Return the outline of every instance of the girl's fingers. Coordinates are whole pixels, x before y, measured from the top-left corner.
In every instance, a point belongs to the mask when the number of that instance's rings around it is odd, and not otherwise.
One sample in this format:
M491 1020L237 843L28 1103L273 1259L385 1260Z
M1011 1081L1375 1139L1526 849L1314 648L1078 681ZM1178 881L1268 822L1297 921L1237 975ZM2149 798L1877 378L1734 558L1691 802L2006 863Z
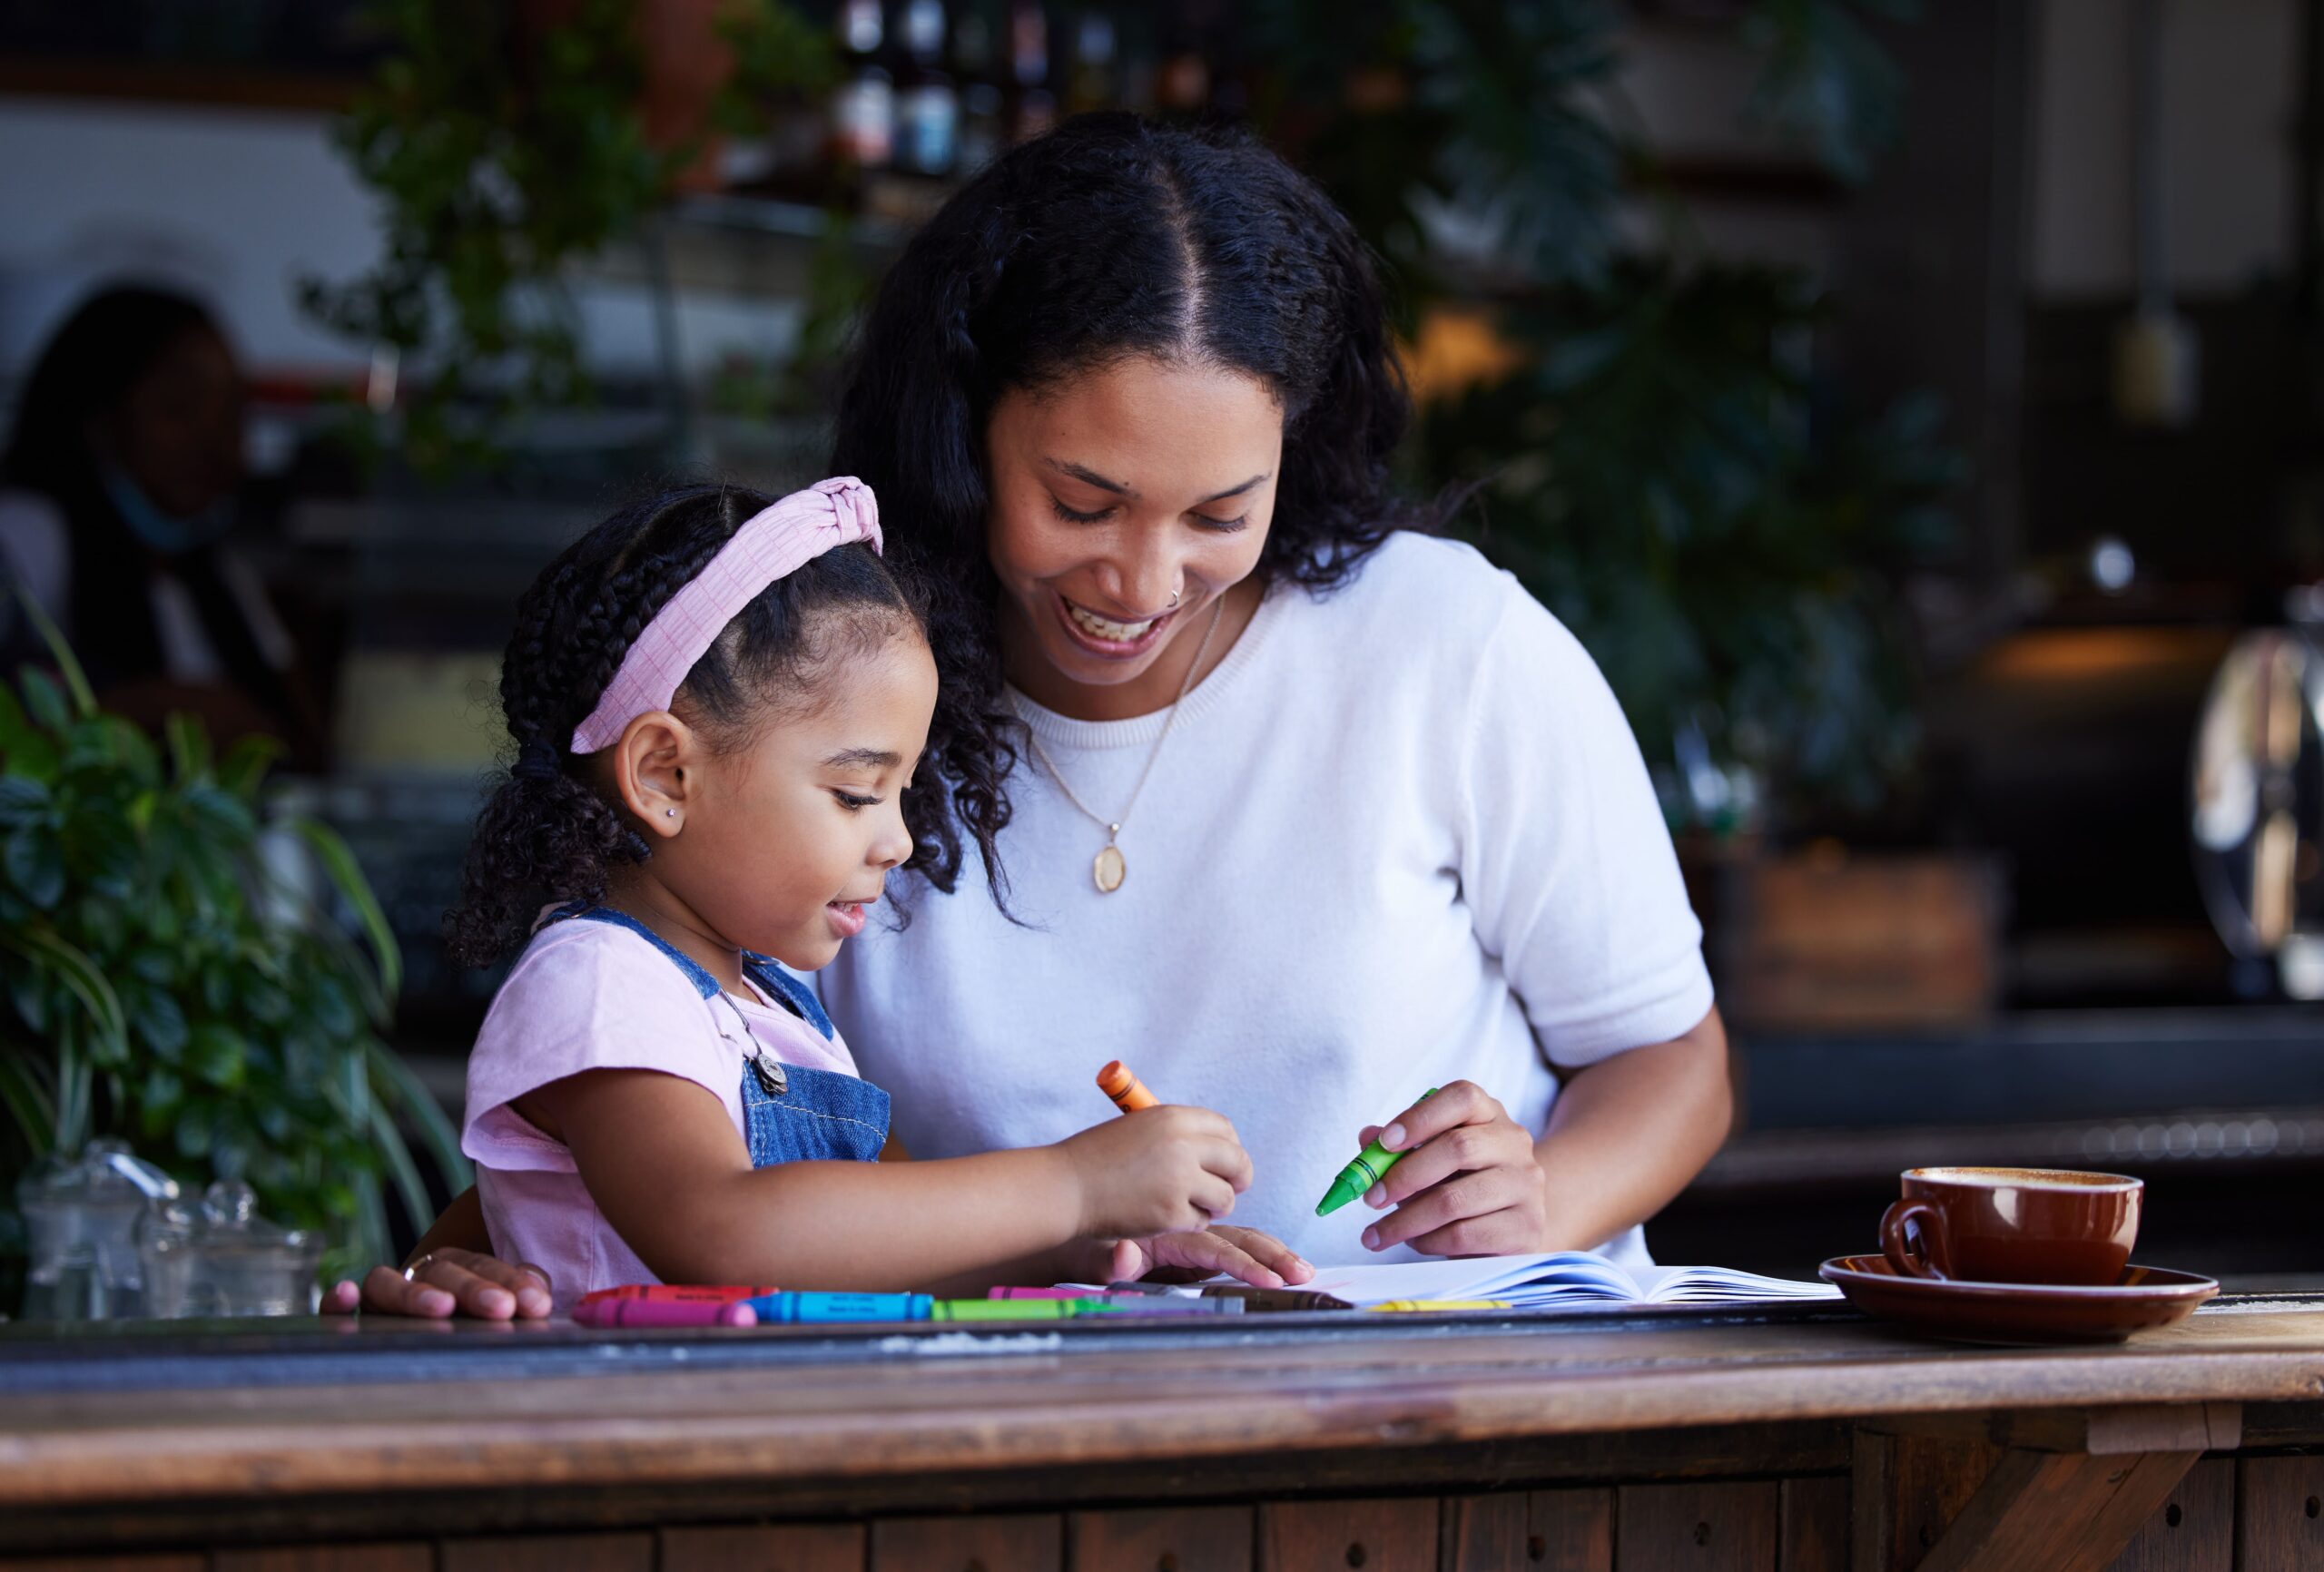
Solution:
M1255 1229L1227 1227L1216 1231L1239 1247L1249 1256L1272 1271L1287 1284L1295 1285L1312 1280L1315 1269L1288 1246L1272 1235Z
M1141 1242L1134 1240L1118 1240L1111 1245L1109 1274L1104 1279L1108 1282L1137 1281L1157 1264Z
M1228 1182L1214 1174L1207 1175L1194 1187L1189 1196L1190 1203L1206 1214L1208 1221L1229 1215L1235 1204L1236 1191ZM1206 1222L1195 1225L1200 1227L1209 1226Z
M1187 1236L1187 1263L1206 1267L1214 1272L1223 1272L1253 1286L1269 1288L1283 1286L1283 1277L1231 1241L1214 1232Z
M1245 1148L1231 1140L1218 1143L1206 1149L1201 1163L1206 1171L1227 1183L1237 1194L1249 1189L1254 1172L1252 1159Z
M344 1315L355 1313L361 1306L363 1293L359 1285L350 1280L341 1280L323 1292L318 1313L331 1315Z
M405 1279L400 1272L384 1265L372 1268L363 1281L360 1292L361 1307L366 1312L438 1319L450 1317L459 1308L454 1294L443 1288Z
M527 1263L507 1262L497 1257L454 1247L434 1252L419 1277L456 1293L464 1312L485 1319L546 1318L552 1311L547 1272Z

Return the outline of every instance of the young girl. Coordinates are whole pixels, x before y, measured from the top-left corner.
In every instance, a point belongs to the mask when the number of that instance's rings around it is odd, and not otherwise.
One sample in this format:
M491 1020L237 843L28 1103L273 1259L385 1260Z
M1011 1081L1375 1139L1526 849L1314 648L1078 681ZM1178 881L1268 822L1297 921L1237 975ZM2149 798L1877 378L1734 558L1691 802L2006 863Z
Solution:
M456 959L480 966L523 949L492 1006L469 1061L465 1138L495 1251L545 1269L560 1302L617 1282L753 1281L795 1289L970 1291L999 1282L1104 1281L1165 1266L1225 1271L1271 1286L1305 1264L1263 1234L1208 1228L1248 1185L1251 1164L1226 1119L1205 1109L1167 1106L1106 1121L1053 1145L912 1164L890 1135L888 1095L859 1078L848 1049L810 990L792 975L829 964L917 847L901 800L927 742L938 679L919 613L881 563L875 501L860 481L840 477L777 501L726 486L684 488L616 516L559 555L521 599L500 687L517 761L480 818L447 936ZM921 1052L944 1053L942 1022L926 1022Z

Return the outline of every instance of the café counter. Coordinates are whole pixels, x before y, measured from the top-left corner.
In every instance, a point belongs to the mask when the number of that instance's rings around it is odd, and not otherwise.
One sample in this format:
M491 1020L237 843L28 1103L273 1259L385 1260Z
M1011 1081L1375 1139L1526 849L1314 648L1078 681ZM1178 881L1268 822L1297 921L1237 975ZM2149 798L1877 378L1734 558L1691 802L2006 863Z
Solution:
M1294 1314L974 1332L939 1327L640 1331L356 1319L0 1328L0 1566L184 1572L460 1572L487 1568L751 1568L791 1572L1493 1572L1581 1569L2203 1568L2260 1572L2324 1565L2324 1299L2255 1295L2218 1299L2184 1322L2111 1347L2000 1348L1931 1342L1827 1303L1713 1313L1614 1308L1567 1316Z

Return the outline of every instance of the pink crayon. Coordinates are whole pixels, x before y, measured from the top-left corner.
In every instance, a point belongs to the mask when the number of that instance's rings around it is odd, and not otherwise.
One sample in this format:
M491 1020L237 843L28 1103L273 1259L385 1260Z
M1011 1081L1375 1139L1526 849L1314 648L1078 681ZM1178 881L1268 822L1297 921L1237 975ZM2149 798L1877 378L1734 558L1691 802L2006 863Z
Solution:
M747 1302L624 1299L591 1302L576 1305L572 1313L575 1322L596 1328L748 1327L757 1325L757 1314Z

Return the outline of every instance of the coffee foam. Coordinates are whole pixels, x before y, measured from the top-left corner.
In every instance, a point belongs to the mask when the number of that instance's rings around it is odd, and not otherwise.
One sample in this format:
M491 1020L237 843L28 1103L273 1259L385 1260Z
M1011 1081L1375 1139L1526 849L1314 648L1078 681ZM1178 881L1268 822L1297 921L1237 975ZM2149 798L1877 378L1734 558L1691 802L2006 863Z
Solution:
M2000 1167L1936 1167L1907 1169L1903 1176L1932 1182L1997 1188L2011 1187L2069 1190L2076 1189L2114 1191L2138 1187L2142 1182L2132 1176L2091 1172Z

